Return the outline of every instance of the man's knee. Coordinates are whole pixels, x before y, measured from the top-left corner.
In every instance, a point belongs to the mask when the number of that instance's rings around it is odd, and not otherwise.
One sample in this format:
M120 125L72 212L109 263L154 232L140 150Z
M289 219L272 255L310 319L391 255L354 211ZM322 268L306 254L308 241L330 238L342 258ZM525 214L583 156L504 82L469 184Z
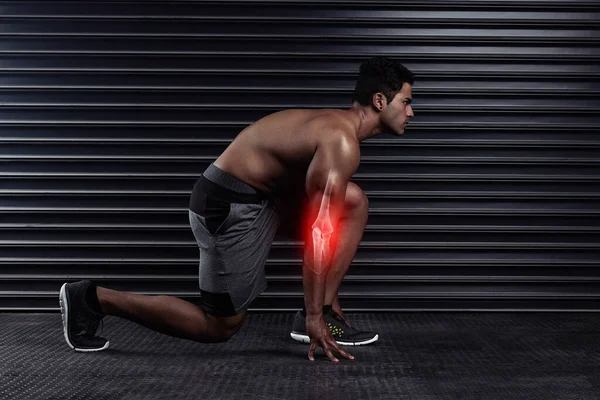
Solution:
M346 190L345 201L346 206L351 212L365 214L365 216L368 212L368 206L369 204L367 196L361 188L353 182L349 182Z
M221 333L221 337L223 341L227 341L233 337L242 327L244 323L243 319L237 326L231 327L222 328Z
M235 316L229 317L218 317L207 314L208 319L211 325L213 334L211 335L214 343L226 342L234 336L242 327L244 325L246 312L243 312Z
M208 341L203 338L198 341L200 342L207 343L205 342L214 343L221 343L226 342L232 338L235 334L237 332L231 331L216 331L210 338Z

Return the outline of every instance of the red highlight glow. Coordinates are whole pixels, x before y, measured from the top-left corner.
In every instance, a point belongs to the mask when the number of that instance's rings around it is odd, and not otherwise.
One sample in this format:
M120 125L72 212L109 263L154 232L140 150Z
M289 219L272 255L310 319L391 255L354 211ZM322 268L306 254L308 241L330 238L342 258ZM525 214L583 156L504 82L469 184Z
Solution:
M308 202L307 206L303 208L304 211L302 215L302 233L305 243L305 247L308 246L313 250L316 245L313 239L313 226L319 213L320 207L311 206ZM340 225L336 223L333 227L333 230L327 240L323 240L327 247L323 249L323 256L321 260L324 265L329 266L337 248L338 240L341 233L339 229ZM334 209L330 208L330 214L342 216L343 214L343 209ZM314 252L311 250L310 255Z

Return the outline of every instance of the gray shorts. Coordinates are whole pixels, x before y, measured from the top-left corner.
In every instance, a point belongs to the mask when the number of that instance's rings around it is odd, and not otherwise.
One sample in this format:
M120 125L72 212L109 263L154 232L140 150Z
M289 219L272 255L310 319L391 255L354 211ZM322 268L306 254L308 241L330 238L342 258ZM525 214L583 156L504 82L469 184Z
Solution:
M252 301L267 288L265 273L265 264L281 220L273 203L267 195L211 164L196 183L190 199L189 214L190 225L197 242L200 254L199 271L200 305L207 313L217 316L233 316L247 309Z

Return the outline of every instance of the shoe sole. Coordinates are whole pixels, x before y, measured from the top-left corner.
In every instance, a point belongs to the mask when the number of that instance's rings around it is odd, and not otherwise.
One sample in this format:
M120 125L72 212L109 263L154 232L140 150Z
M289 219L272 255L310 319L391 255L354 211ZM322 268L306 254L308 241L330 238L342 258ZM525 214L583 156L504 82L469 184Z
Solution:
M70 348L76 351L81 352L95 352L105 350L110 346L108 340L105 345L101 348L93 349L85 349L77 348L73 345L69 339L68 332L68 303L66 293L66 288L67 282L61 288L59 298L59 302L61 311L61 315L63 327L64 336L67 343Z
M335 342L341 345L351 346L355 346L366 345L374 342L378 340L378 334L377 334L372 338L364 341L358 342L347 342L335 340L337 341ZM310 344L310 339L308 335L300 334L292 332L290 335L291 335L292 339L293 339L302 343Z

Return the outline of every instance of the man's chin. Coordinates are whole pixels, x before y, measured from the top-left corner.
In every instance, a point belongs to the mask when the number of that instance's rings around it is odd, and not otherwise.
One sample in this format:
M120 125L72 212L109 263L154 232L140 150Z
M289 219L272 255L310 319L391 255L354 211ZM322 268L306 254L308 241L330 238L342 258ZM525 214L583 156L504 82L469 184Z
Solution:
M395 136L400 136L404 134L405 129L400 129L402 130L397 131L391 128L387 127L381 133L388 134Z

